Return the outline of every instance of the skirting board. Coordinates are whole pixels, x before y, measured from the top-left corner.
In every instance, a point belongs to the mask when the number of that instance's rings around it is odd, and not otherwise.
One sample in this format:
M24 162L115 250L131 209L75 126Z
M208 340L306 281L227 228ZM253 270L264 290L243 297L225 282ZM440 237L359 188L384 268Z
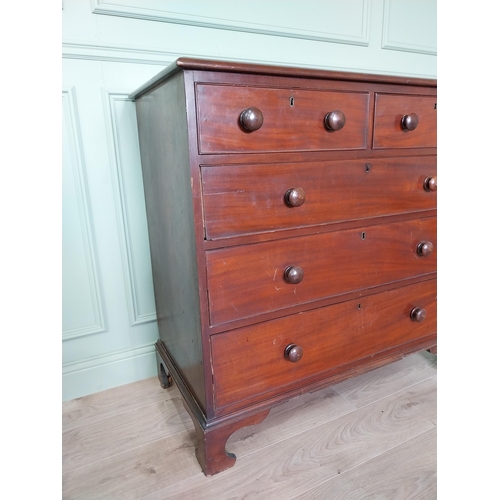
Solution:
M62 400L66 401L147 378L157 375L156 357L154 345L152 344L93 358L75 363L63 365L62 388Z

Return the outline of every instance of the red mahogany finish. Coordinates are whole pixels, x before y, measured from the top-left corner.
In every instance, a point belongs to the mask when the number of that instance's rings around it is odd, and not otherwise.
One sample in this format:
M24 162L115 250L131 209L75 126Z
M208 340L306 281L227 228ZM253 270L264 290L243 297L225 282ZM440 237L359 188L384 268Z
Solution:
M375 97L375 123L373 145L373 149L386 148L405 148L436 147L437 140L436 97L406 96L377 93Z
M242 234L262 232L291 228L327 224L436 209L437 193L422 188L425 179L436 174L436 158L412 156L401 158L287 163L271 163L201 167L205 229L207 239L217 239Z
M199 153L257 152L315 150L361 149L366 148L369 94L275 88L256 88L245 86L223 86L197 84L196 89L196 97L198 109ZM242 126L242 112L244 117L254 118L255 125ZM338 111L329 112L332 107L339 107ZM247 108L253 110L250 114Z
M209 251L206 255L210 318L210 324L215 325L244 317L255 316L269 311L293 307L300 304L380 285L399 282L414 276L431 274L436 271L437 251L432 252L425 258L418 258L418 245L423 240L436 241L436 218L425 218L387 224L367 226L363 228L332 232ZM298 270L291 281L288 276L293 270Z
M403 343L433 334L436 330L435 280L420 283L329 306L220 334L211 337L214 374L216 405L220 412L228 412L240 407L248 406L254 401L267 398L285 390L302 385L309 379L317 379L348 364L367 357L373 352L381 352L399 343ZM286 350L288 346L299 346L302 353L300 359L290 364Z
M436 150L436 81L430 80L359 74L181 58L131 95L136 104L159 332L156 346L160 384L167 388L175 380L196 428L196 455L206 476L231 468L237 458L224 450L228 437L240 427L260 423L275 404L386 364L418 350L436 350L436 223L437 189Z

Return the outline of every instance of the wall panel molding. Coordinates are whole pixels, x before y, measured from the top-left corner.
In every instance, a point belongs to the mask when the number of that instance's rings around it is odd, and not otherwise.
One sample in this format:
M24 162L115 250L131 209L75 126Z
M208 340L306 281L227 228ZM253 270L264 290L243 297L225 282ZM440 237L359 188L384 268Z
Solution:
M401 0L384 0L384 11L382 35L382 49L416 53L430 55L437 55L436 33L437 29L437 19L436 4L435 0L431 0L414 2L401 2Z
M435 0L254 0L250 2L227 0L62 0L62 54L64 159L63 164L63 241L66 245L63 255L63 360L72 362L64 365L63 386L65 400L156 375L153 341L158 337L156 319L135 107L127 95L182 56L186 57L290 67L426 78L436 78L435 35L433 31Z
M211 59L221 59L228 60L218 55L217 57L210 53L200 51L196 53L182 52L159 51L147 49L139 49L126 45L73 42L65 41L63 45L62 55L64 59L71 59L151 65L157 65L163 68L174 62L179 57L187 57ZM321 64L301 63L296 61L287 64L280 60L262 57L254 58L231 57L230 60L235 62L289 66L300 68L310 68L330 70L377 74L387 74L389 71L383 71L354 65L346 66L331 64ZM429 74L421 72L398 71L392 68L389 73L393 75L426 78L435 78L435 74ZM130 87L130 92L136 89Z
M136 120L134 103L126 94L103 91L108 115L108 142L114 183L115 201L120 238L120 244L126 288L130 325L134 326L156 320L154 297L145 205ZM123 104L129 103L130 113L124 114ZM119 118L119 106L122 112Z
M369 42L369 34L370 0L342 0L335 2L326 2L322 0L309 0L307 13L303 8L303 2L291 0L282 3L279 9L273 3L266 0L256 0L246 4L240 4L237 9L232 5L221 6L221 2L204 5L172 0L168 3L156 0L91 0L93 14L118 16L150 21L162 22L250 33L355 45L367 46ZM323 12L311 25L318 25L325 22L323 29L305 29L301 27L308 24L308 14ZM205 7L204 15L200 13L200 6ZM236 14L231 16L230 11ZM259 20L266 19L265 23Z
M68 59L75 59L99 61L132 63L165 66L176 60L182 54L172 52L147 48L140 48L136 46L115 44L74 41L68 40L63 42L62 47L62 57Z
M86 174L75 89L76 88L63 89L62 95L63 103L63 183L67 178L68 192L64 190L67 198L63 197L63 287L67 285L66 293L63 293L63 328L62 339L67 340L106 331L104 319L102 299L97 264L95 243L89 199ZM72 300L68 289L78 288L78 292L81 297L85 296L85 300ZM70 321L83 323L69 328L64 328L65 311L67 316L71 316ZM78 262L75 262L75 252L68 249L70 245L72 249L78 248ZM65 234L64 228L70 228L76 232L69 234ZM76 308L80 308L80 314L74 314ZM68 250L66 256L70 263L65 259L64 249ZM78 268L78 274L71 274ZM65 204L66 199L71 205ZM65 220L67 216L72 220Z

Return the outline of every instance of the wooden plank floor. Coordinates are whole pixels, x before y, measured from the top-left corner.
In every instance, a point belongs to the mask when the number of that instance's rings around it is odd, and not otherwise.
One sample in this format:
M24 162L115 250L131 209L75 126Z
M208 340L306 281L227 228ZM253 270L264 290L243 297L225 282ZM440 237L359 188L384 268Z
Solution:
M193 426L182 405L178 389L174 386L166 390L161 389L157 379L153 378L63 403L63 472L62 483L64 499L181 499L185 500L262 499L268 500L347 499L429 500L436 498L436 357L426 352L421 352L379 369L311 394L307 394L276 407L261 424L239 430L229 438L226 449L236 454L238 458L233 468L213 477L204 477L195 458L193 443Z

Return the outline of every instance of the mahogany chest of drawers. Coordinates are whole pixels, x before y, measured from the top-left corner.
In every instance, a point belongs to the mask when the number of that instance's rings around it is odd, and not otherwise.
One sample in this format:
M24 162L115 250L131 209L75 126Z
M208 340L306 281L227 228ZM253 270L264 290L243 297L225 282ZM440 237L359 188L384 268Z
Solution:
M159 379L165 388L175 379L197 431L197 458L207 476L231 467L236 458L224 450L227 438L238 428L260 422L275 404L394 361L413 352L436 347L436 81L211 61L182 58L133 93L136 105L160 340L156 344Z

